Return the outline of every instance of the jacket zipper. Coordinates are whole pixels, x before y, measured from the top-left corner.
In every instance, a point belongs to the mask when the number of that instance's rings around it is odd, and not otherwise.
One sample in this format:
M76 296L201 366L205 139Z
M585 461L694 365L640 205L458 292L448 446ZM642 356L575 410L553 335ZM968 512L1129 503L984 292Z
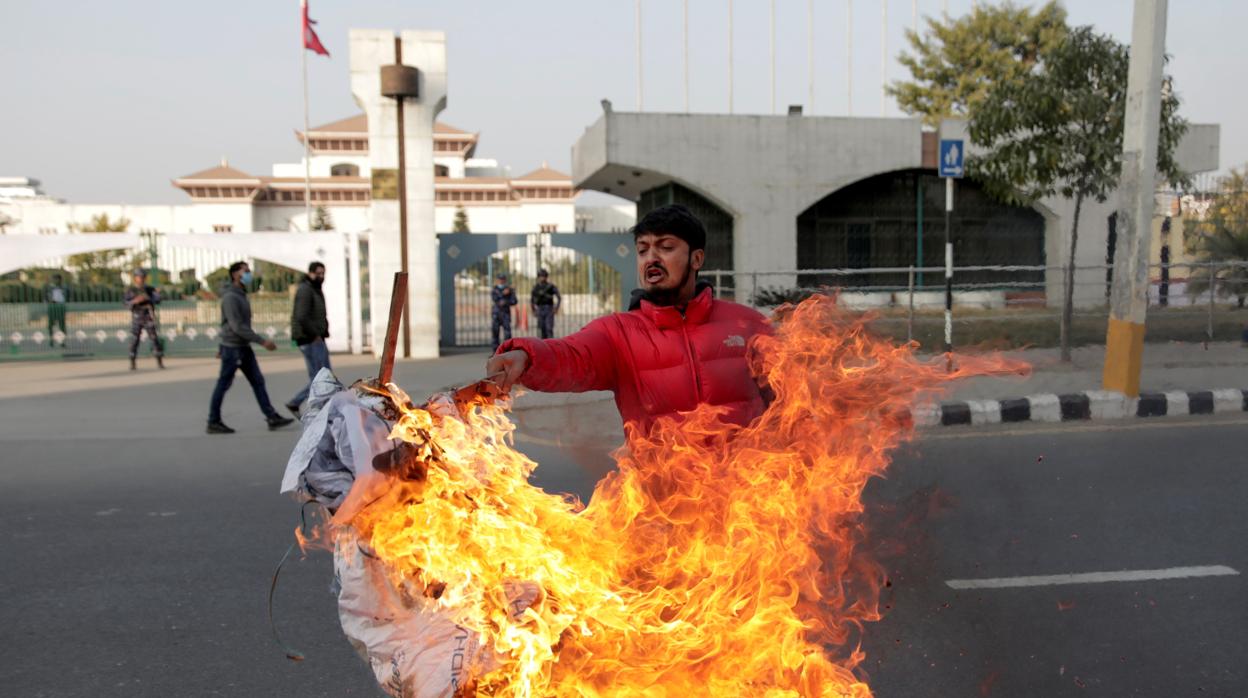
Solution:
M685 320L682 316L681 328L686 350L693 376L695 387L695 395L699 404L703 402L702 387L698 366L689 336Z

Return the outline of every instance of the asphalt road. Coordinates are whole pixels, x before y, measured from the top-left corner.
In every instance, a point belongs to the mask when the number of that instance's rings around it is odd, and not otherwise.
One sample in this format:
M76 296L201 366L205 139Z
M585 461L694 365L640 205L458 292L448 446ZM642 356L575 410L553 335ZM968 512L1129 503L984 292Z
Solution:
M865 629L866 673L879 696L1248 695L1248 576L1235 575L1127 582L955 590L946 581L1221 565L1248 574L1248 486L1241 446L1248 441L1248 422L1241 417L1123 423L1112 427L939 429L899 454L889 477L869 488L872 543L890 572L884 620ZM232 437L206 436L201 430L207 390L202 375L154 383L101 385L0 400L0 692L7 696L378 696L370 672L351 650L338 627L326 553L287 566L275 609L279 629L308 658L299 664L285 659L270 637L265 604L270 576L296 525L297 507L276 490L295 433L263 431L244 383L232 391L225 418L241 430ZM609 437L555 445L549 427L533 419L518 443L542 464L537 474L542 486L586 496L608 463ZM298 382L298 368L270 375L275 395L286 395Z

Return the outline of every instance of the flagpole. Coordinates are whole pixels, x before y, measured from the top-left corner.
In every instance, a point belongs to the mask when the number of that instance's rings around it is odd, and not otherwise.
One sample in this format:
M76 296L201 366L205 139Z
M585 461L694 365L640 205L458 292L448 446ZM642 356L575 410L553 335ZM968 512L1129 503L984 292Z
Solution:
M310 145L309 122L309 100L306 37L305 23L307 14L306 0L301 0L300 39L300 46L302 69L304 140L305 186L305 230L311 231L312 226L310 199Z

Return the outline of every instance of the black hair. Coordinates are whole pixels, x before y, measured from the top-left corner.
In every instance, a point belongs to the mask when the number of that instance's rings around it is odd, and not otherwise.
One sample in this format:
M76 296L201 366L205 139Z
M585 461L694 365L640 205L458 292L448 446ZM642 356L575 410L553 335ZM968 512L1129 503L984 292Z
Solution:
M319 269L324 269L325 265L318 261L314 261L308 265L308 274L313 274Z
M238 261L231 264L228 269L228 272L232 280L234 274L244 267L248 266L245 261Z
M631 231L635 238L643 234L668 234L676 236L688 243L691 252L699 249L704 250L706 245L706 230L701 220L686 207L679 204L670 204L653 209L644 215L633 227Z

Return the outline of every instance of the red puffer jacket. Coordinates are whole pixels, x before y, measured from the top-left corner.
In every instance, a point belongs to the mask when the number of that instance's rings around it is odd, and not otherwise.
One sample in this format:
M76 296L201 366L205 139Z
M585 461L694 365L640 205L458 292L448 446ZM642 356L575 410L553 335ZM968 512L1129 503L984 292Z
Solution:
M693 410L699 403L728 407L727 421L744 425L761 413L765 404L746 361L746 344L753 335L772 332L763 315L742 305L714 299L708 285L689 303L683 316L677 308L655 305L643 299L638 307L594 320L581 331L561 339L542 340L523 338L506 341L497 351L524 350L531 361L520 382L532 390L551 392L613 391L622 419L646 432L658 417Z

